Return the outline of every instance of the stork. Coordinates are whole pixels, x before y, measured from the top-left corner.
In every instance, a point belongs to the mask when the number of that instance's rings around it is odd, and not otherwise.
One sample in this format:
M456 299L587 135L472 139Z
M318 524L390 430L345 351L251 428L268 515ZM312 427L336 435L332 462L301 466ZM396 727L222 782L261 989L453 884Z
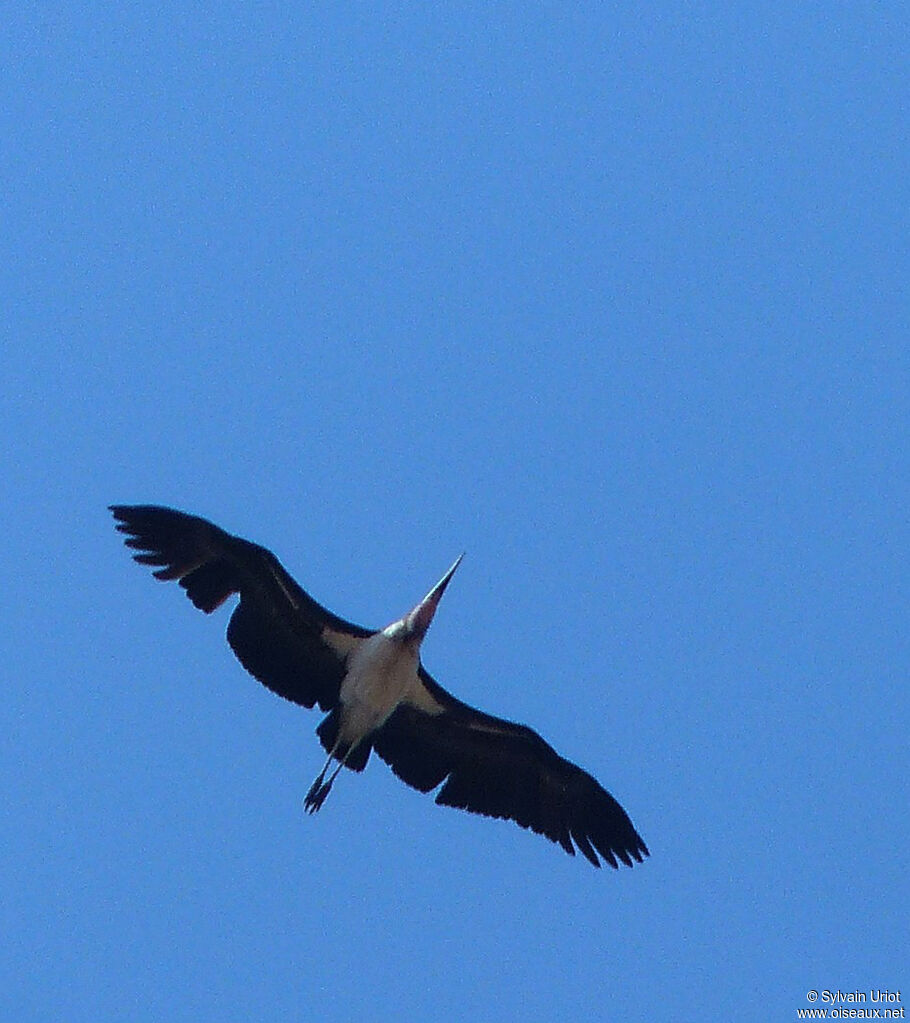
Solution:
M230 534L201 517L154 505L111 505L112 512L137 562L154 567L154 576L163 581L177 580L195 606L210 614L235 593L240 599L227 625L227 641L245 669L279 696L310 709L317 705L327 714L316 731L328 758L304 799L305 810L313 814L321 808L342 768L363 772L373 749L402 781L424 793L438 788L434 802L491 817L509 819L558 843L573 857L577 847L594 866L641 863L650 852L621 806L589 773L562 757L531 728L483 713L455 698L434 680L420 662L420 648L443 594L462 560L460 556L427 595L410 611L381 630L369 630L334 615L302 589L268 549Z

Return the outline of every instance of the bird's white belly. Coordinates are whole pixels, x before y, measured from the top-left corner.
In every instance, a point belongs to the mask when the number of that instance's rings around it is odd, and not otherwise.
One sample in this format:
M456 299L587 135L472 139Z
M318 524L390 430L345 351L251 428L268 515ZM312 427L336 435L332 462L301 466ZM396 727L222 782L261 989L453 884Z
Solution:
M407 645L389 639L382 633L377 633L362 644L353 656L349 670L341 685L340 700L342 705L341 738L345 743L353 743L382 726L401 701L408 698L420 685L417 673L418 659L415 651Z

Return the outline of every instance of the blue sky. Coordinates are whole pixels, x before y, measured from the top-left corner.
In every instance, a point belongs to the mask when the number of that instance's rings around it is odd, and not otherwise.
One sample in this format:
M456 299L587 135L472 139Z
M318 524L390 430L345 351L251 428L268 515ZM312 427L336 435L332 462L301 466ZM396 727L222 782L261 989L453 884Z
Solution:
M3 643L0 1009L16 1020L595 1020L795 1019L810 990L910 989L908 967L907 288L906 12L898 4L507 5L11 4L3 11L2 303ZM423 650L426 666L459 697L538 728L561 752L590 769L627 808L653 853L641 868L599 872L518 828L435 807L377 763L340 781L320 815L305 817L301 800L321 764L316 715L277 699L242 672L223 639L227 612L208 618L131 564L104 509L111 501L171 503L272 548L304 587L338 613L375 627L400 615L466 550Z

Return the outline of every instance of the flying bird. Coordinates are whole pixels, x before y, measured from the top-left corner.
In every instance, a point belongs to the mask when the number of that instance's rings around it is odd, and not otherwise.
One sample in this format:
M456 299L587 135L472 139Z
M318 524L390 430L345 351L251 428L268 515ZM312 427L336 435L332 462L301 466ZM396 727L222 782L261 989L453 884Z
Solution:
M591 775L561 756L531 728L489 715L458 700L435 681L421 663L419 650L444 592L461 561L461 556L413 609L381 630L370 630L348 622L325 609L296 583L270 550L226 532L205 519L158 505L110 506L136 562L155 567L154 576L163 581L177 580L195 606L210 614L236 593L240 599L228 622L227 641L245 669L277 695L308 708L318 705L327 715L316 730L328 759L304 798L307 812L320 809L342 767L362 772L373 749L402 781L424 793L439 788L434 802L491 817L509 819L559 844L574 857L576 846L593 865L641 862L650 852L622 807Z

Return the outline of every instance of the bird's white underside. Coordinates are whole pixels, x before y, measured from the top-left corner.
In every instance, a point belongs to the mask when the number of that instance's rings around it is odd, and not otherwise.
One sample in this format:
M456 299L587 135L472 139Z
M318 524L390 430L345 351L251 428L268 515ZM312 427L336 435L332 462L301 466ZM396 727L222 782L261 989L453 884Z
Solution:
M423 685L418 674L419 659L414 646L389 637L386 629L364 639L343 634L326 627L323 631L323 640L348 660L348 671L340 688L341 718L340 739L346 744L353 744L382 726L401 703L408 703L427 714L434 715L443 713L444 708Z

